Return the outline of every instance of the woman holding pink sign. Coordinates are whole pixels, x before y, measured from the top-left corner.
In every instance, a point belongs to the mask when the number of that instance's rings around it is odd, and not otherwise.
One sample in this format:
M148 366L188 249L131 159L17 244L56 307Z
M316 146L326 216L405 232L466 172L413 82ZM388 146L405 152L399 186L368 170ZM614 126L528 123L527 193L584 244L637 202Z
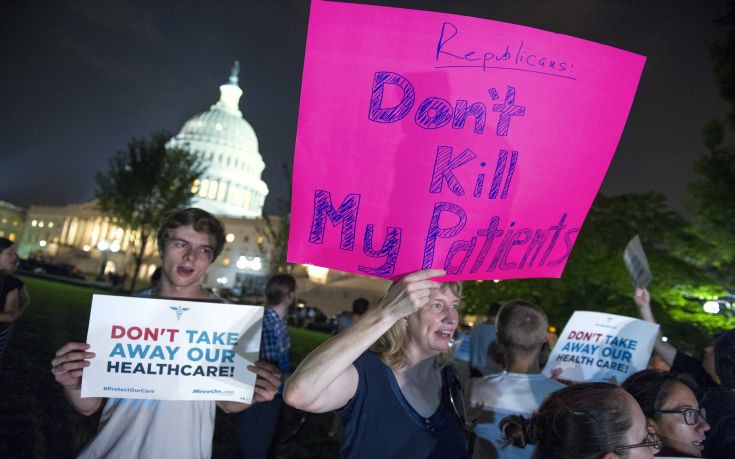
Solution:
M286 385L284 400L290 405L309 412L340 411L344 425L341 449L341 457L461 458L467 455L460 384L450 364L452 337L458 322L457 308L461 298L461 283L441 284L430 279L444 274L443 270L425 270L410 274L393 284L380 304L363 315L359 321L322 345L304 359Z

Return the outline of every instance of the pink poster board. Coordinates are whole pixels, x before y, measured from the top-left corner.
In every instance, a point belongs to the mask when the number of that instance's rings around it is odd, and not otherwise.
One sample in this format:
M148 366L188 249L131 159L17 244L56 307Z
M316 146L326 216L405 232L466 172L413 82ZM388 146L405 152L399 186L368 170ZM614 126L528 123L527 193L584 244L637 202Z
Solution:
M295 155L288 260L376 277L394 279L423 268L445 268L446 280L559 277L617 146L646 60L643 56L571 37L502 22L429 12L313 0L307 39Z

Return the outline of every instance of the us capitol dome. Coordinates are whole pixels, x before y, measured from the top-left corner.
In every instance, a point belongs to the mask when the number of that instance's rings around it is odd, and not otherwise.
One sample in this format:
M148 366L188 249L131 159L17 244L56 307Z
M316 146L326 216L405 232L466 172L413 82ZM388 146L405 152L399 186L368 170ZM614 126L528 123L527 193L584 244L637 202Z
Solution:
M220 99L205 112L196 115L187 121L177 135L171 139L167 146L181 148L196 154L202 159L206 168L205 174L192 185L196 196L193 205L205 209L218 216L233 217L260 218L264 202L269 190L266 184L261 178L265 165L259 150L257 137L252 127L243 117L239 107L239 101L243 93L238 84L239 62L235 61L228 83L220 85Z

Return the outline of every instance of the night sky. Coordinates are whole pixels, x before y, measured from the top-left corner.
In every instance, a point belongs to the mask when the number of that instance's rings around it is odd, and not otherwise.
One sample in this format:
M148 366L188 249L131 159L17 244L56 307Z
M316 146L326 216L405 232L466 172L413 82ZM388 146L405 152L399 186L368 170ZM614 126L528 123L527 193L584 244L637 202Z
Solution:
M218 101L218 86L226 82L233 60L241 62L240 85L244 92L240 108L257 133L266 167L263 177L271 190L265 210L276 211L276 199L286 197L287 189L280 165L293 157L309 3L305 1L208 1L124 2L100 1L17 1L0 3L0 57L3 63L0 90L3 117L0 123L0 199L20 206L77 204L94 198L94 173L106 169L108 158L134 137L143 137L161 128L176 134L186 120ZM701 130L708 121L723 114L727 107L719 96L711 68L708 45L720 39L725 33L714 21L725 13L725 2L688 0L468 1L425 1L364 2L475 16L524 25L595 41L647 56L647 62L626 128L601 190L609 194L655 190L667 193L675 209L680 209L687 182L692 180L692 161L703 152Z

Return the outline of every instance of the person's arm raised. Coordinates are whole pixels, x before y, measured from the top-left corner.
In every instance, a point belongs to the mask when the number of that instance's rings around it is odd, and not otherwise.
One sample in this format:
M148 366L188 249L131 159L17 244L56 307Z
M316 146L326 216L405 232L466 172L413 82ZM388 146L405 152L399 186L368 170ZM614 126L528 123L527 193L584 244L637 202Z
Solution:
M646 288L636 288L634 300L639 309L639 313L642 319L651 323L657 324L652 312L650 304L650 295ZM673 365L674 360L678 352L676 348L670 344L661 340L662 334L660 329L654 344L654 350L669 366Z
M407 275L391 288L378 306L364 314L362 318L344 331L322 344L305 358L287 381L284 394L284 402L301 410L312 412L325 412L340 408L346 404L355 394L358 383L358 374L353 362L362 354L399 320L413 313L428 302L431 292L441 285L429 279L446 274L441 270L423 270Z
M67 397L77 411L87 416L93 414L101 407L103 398L98 397L93 397L81 398L81 381L83 370L91 364L88 360L96 355L92 352L89 352L90 345L86 343L78 343L72 342L66 344L56 352L55 357L51 363L52 367L51 371L54 375L57 382L61 384Z

